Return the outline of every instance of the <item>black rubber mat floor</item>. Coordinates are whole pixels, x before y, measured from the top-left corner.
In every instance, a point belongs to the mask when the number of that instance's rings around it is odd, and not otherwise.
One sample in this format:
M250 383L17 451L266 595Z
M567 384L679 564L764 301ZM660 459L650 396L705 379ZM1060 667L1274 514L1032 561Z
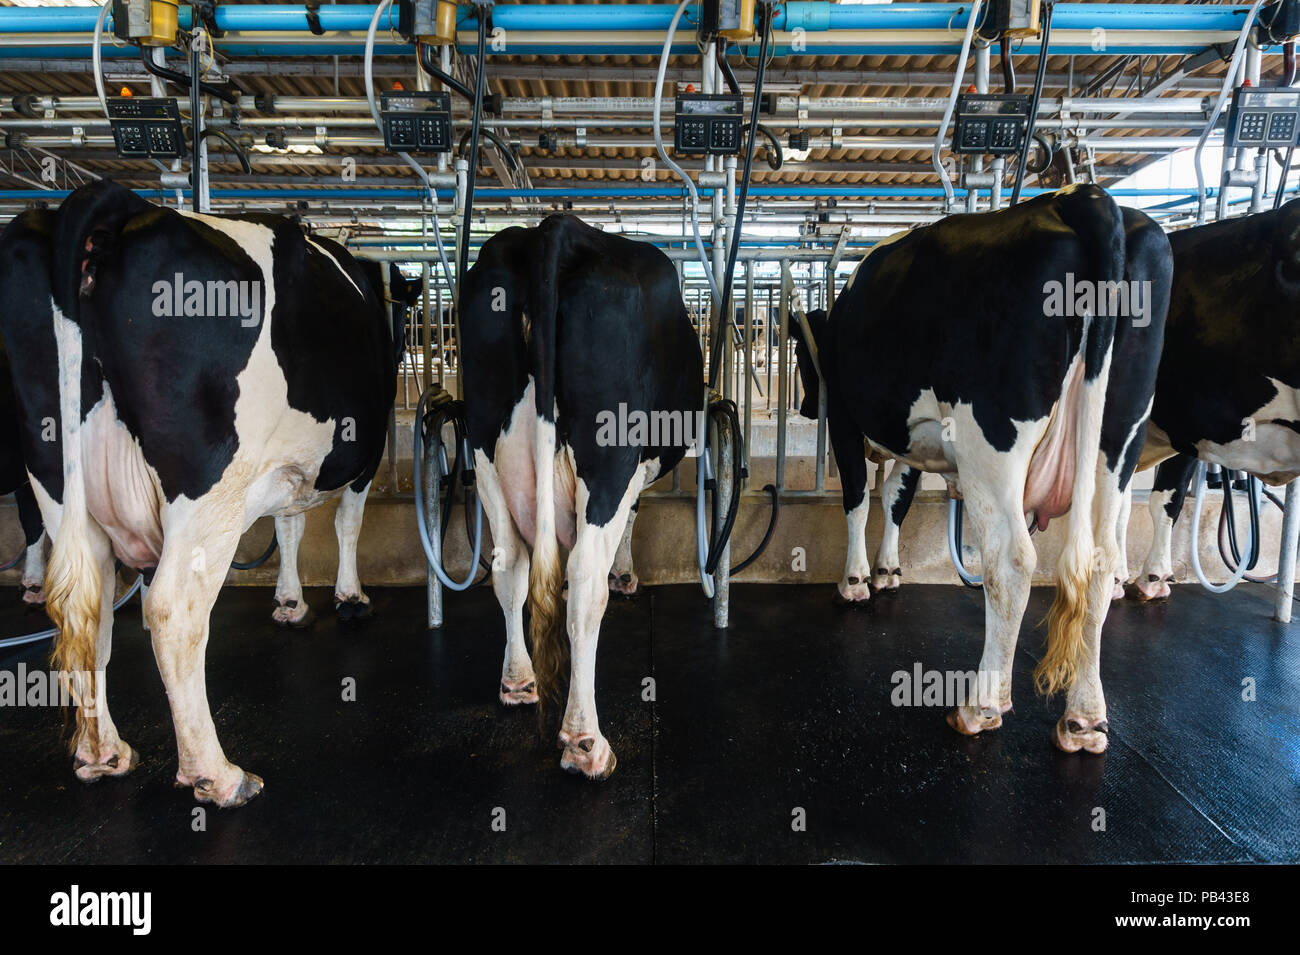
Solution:
M1030 676L1051 591L1035 590L1022 632L1012 713L998 732L967 740L946 727L942 708L891 705L896 671L975 669L982 640L982 595L958 587L912 586L863 610L836 610L829 587L736 585L732 589L732 627L719 634L698 588L666 587L609 606L601 636L597 688L601 725L619 757L616 775L601 785L562 773L552 733L542 734L534 711L499 708L494 697L504 642L501 616L489 590L449 597L446 629L424 631L423 589L372 589L376 617L363 625L340 626L326 611L310 632L280 631L270 622L270 590L228 587L215 608L208 660L209 697L226 755L266 780L266 791L242 810L207 812L207 831L194 832L191 792L172 788L176 754L167 704L135 602L121 613L109 676L109 703L122 736L142 753L142 766L128 778L81 786L60 740L61 716L50 708L0 708L0 862L798 862L1055 862L1068 863L1300 861L1300 645L1294 629L1270 621L1270 591L1248 584L1221 598L1182 586L1165 605L1116 604L1107 623L1102 657L1112 744L1104 757L1060 754L1047 737L1064 703L1035 697ZM45 665L47 645L0 656L0 670ZM0 613L6 636L37 620L6 606ZM307 599L325 612L330 592L313 589ZM347 679L355 680L356 702L342 699ZM1242 700L1245 679L1254 680L1255 700Z

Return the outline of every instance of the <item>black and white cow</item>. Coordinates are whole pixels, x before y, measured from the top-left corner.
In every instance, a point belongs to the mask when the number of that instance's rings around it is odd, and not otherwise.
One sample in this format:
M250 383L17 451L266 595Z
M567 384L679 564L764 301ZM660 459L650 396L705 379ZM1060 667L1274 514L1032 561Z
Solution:
M275 531L280 553L273 619L278 625L298 629L310 626L314 616L304 598L298 570L298 549L305 530L306 516L302 511L274 517ZM336 534L338 545L338 563L334 599L335 610L343 620L360 620L370 616L370 600L362 589L357 568L357 548L361 524L361 514L340 510L336 516ZM375 293L386 298L390 311L395 346L394 367L401 363L408 312L420 298L423 286L419 280L405 278L395 264L389 263L386 284L379 262L359 259L358 264Z
M44 607L45 535L40 512L30 485L22 451L18 409L14 393L12 374L4 342L0 337L0 494L13 493L25 544L21 582L22 601L32 610ZM20 288L0 288L0 309L12 298L21 295ZM22 277L5 274L8 270L0 264L0 284L7 285L22 281Z
M595 230L571 215L554 215L535 228L510 228L486 241L460 292L464 391L478 484L493 538L493 585L505 616L506 648L499 697L506 704L559 701L566 655L571 663L567 703L559 736L563 768L599 779L611 774L616 758L596 719L594 671L599 628L608 599L609 574L640 491L679 462L698 433L703 407L702 357L681 297L675 268L655 247ZM525 645L522 613L529 604L532 661ZM567 620L560 595L568 577ZM610 427L622 413L631 428ZM635 422L649 422L638 434Z
M396 378L394 327L365 274L346 251L330 240L309 238L293 220L271 215L205 216L156 207L108 181L73 191L54 216L24 214L0 237L0 262L23 270L28 308L4 308L0 317L14 367L28 469L53 544L46 579L48 610L57 627L55 663L72 677L79 701L74 744L76 774L84 780L130 772L137 755L120 737L108 712L105 670L111 651L113 559L154 573L143 609L174 719L179 755L177 782L219 806L238 806L260 792L263 781L229 762L219 744L206 697L204 666L210 612L242 532L263 514L294 514L341 492L340 527L359 524L367 489L382 455ZM41 425L52 418L58 425L59 443L41 442Z
M1153 408L1139 467L1145 469L1158 462L1148 505L1153 527L1150 548L1133 586L1141 599L1168 598L1172 576L1171 532L1184 504L1197 459L1256 474L1271 483L1284 483L1300 472L1300 346L1286 318L1300 305L1300 200L1293 200L1279 209L1172 233L1169 238L1173 257L1174 277ZM1131 501L1126 497L1117 529L1121 561L1117 576L1121 582L1128 580L1125 542ZM886 538L897 539L898 527L906 513L906 506L886 514ZM877 561L875 583L880 586L884 567L898 566ZM1131 228L1141 221L1133 210L1124 210Z
M1106 711L1099 673L1100 635L1119 561L1115 530L1125 489L1137 463L1155 380L1171 271L1168 242L1156 224L1125 215L1098 186L1075 186L993 213L957 216L886 239L864 259L827 319L811 329L821 361L816 366L804 335L794 328L801 376L815 408L819 369L827 387L829 434L844 485L851 562L839 590L847 599L868 599L870 570L862 543L868 507L863 444L914 469L941 473L960 490L979 538L985 577L986 634L976 700L949 713L948 724L965 735L996 728L1010 707L1011 664L1037 558L1027 528L1067 515L1067 538L1057 569L1057 595L1049 617L1047 650L1034 675L1042 691L1068 690L1066 709L1052 736L1061 750L1101 752L1107 747ZM1092 287L1095 297L1126 280L1150 281L1159 300L1141 322L1115 317L1110 308L1062 308L1051 289Z
M1174 258L1174 286L1168 320L1168 334L1159 369L1155 399L1142 466L1159 462L1149 503L1153 527L1151 547L1134 584L1144 598L1168 597L1172 578L1171 539L1173 525L1180 511L1197 460L1247 472L1271 484L1284 484L1300 474L1300 340L1294 321L1300 302L1300 199L1273 210L1170 234Z
M909 510L920 479L920 472L896 461L880 490L884 524L882 539L868 590L896 590L901 586L902 572L898 549L901 525ZM1146 214L1134 209L1122 208L1129 259L1126 270L1126 280L1130 282L1149 282L1150 286L1129 286L1139 289L1138 296L1143 296L1147 287L1152 290L1152 298L1137 298L1141 310L1155 312L1161 308L1168 289L1161 290L1163 275L1162 257L1159 262L1134 256L1134 251L1151 250L1158 242L1143 237L1156 226ZM865 584L864 568L867 568L865 542L851 533L845 579L841 583L841 593L848 599L859 599ZM1132 490L1125 481L1126 493L1119 512L1116 529L1118 560L1112 597L1117 600L1124 595L1124 584L1129 575L1125 544ZM1108 402L1122 400L1130 386L1126 379L1112 377L1107 396ZM816 416L816 396L810 406L806 398L801 413ZM850 596L852 578L857 578L855 596Z

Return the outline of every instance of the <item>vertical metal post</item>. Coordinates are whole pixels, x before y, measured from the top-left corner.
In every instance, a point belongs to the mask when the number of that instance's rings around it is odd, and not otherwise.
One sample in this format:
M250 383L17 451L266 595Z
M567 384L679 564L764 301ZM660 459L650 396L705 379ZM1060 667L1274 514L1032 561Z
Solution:
M978 93L988 93L989 89L990 64L991 58L991 43L977 38L975 49L975 62L974 85ZM976 212L978 208L978 188L968 188L966 204L968 212ZM985 160L983 156L974 156L971 169L977 174L983 172Z
M776 486L779 492L784 492L787 439L788 393L787 362L786 357L788 353L789 291L787 280L788 262L782 261L779 303L778 349L776 353L779 357L776 447Z
M739 382L739 393L744 396L743 442L744 454L741 464L742 469L748 471L752 430L752 411L753 395L751 377L753 362L753 335L755 311L754 294L755 264L753 260L745 262L745 321L743 367Z
M208 152L204 129L205 98L199 90L202 71L202 52L205 43L209 43L207 35L201 27L196 27L191 36L189 60L191 75L191 125L193 141L190 181L192 192L193 209L200 213L210 213L210 189L208 173ZM159 60L164 52L159 50Z
M446 367L446 357L445 350L446 330L443 315L444 310L442 289L442 285L439 281L435 286L436 293L434 306L436 311L437 341L438 370L437 379L440 386L445 386L444 378ZM426 368L431 366L433 348L432 343L426 338L425 358ZM428 322L425 328L429 328L432 323Z
M389 494L395 493L398 487L396 403L389 409L388 432L388 464ZM379 262L385 309L389 308L392 297L389 274L389 263L386 259Z
M423 487L413 489L413 493L424 494L426 527L436 555L441 560L441 519L439 493L441 473L441 456L438 450L441 444L441 434L428 436L423 449ZM443 623L443 590L440 582L430 566L426 563L427 625L429 629L439 629ZM423 427L423 422L417 422L416 427Z
M773 303L772 287L769 285L767 289L767 302L763 325L765 336L766 358L766 408L770 411L772 407L772 391L773 337L773 327L772 320L774 312Z
M1297 543L1300 538L1300 481L1292 480L1287 486L1284 505L1284 512L1276 587L1274 620L1288 624L1292 618L1293 594L1296 575Z
M716 488L714 498L716 512L720 520L730 507L732 494L738 492L735 483L737 477L736 462L734 458L734 435L729 434L731 427L730 418L724 415L718 417L715 466ZM715 592L713 609L715 628L727 628L729 621L730 540L722 549L714 575Z

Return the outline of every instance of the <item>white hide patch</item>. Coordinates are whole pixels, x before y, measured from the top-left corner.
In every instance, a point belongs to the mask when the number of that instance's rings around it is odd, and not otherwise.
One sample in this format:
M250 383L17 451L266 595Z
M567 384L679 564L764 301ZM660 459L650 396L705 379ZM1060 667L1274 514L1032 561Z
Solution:
M1276 391L1275 396L1248 418L1254 423L1254 435L1247 433L1247 425L1243 422L1243 437L1225 444L1204 440L1197 443L1199 460L1237 470L1244 470L1262 477L1270 483L1283 483L1300 472L1300 434L1288 427L1271 421L1300 421L1300 392L1277 379L1268 378Z
M236 376L238 387L234 421L239 447L216 485L199 500L214 496L229 497L229 506L241 509L245 530L262 515L299 512L334 494L316 492L313 486L321 463L333 447L335 421L317 421L312 415L288 407L287 381L271 347L270 319L275 305L272 256L273 231L263 225L183 212L233 239L262 271L263 311L257 339L246 365ZM108 533L121 557L131 563L153 563L161 550L163 534L172 517L191 513L196 502L182 495L167 505L155 470L145 460L139 445L116 416L111 392L105 383L105 398L88 414L81 436L87 471L87 495L91 513Z

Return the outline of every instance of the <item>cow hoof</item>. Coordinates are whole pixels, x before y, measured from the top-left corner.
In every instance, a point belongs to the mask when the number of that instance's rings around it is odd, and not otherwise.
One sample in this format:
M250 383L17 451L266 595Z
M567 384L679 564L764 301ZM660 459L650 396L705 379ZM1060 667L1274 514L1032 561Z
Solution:
M288 600L281 602L277 600L277 605L271 617L278 627L293 629L306 629L315 621L315 615L305 602L297 600Z
M882 567L877 569L871 583L872 588L878 592L896 593L901 586L901 568L890 569Z
M353 622L366 620L373 616L369 598L363 595L352 595L345 598L335 593L335 611L340 621Z
M139 756L126 742L120 742L116 749L106 760L91 762L79 752L74 758L74 773L81 782L88 784L94 783L105 777L118 777L127 775L139 766Z
M871 587L866 575L858 576L846 576L837 585L837 602L846 605L852 605L861 604L869 601L871 594Z
M983 708L965 705L957 707L946 714L946 721L953 730L965 736L973 736L985 731L1001 728L1003 715L1011 711L1011 704L1009 700L996 708L992 707Z
M640 592L639 581L634 573L623 573L617 575L611 572L608 576L608 588L611 593L629 598L637 596Z
M575 737L561 731L558 742L564 751L561 761L561 768L570 773L581 773L592 780L605 780L614 772L617 760L606 739L601 735L585 735Z
M1067 753L1073 753L1083 749L1096 755L1105 751L1108 745L1108 724L1105 718L1094 720L1078 716L1073 717L1066 715L1059 720L1052 733L1052 741L1057 748Z
M210 803L224 809L240 807L261 793L264 787L263 779L253 774L236 769L238 776L224 788L208 777L197 777L189 781L178 773L177 778L177 787L192 786L196 800L205 803Z
M1144 579L1140 578L1134 582L1131 596L1135 599L1142 602L1168 599L1171 594L1170 584L1172 580L1172 575L1160 576L1151 573Z
M535 680L531 678L525 681L512 681L504 679L500 682L499 691L499 703L508 706L515 706L527 704L535 704L539 703Z

